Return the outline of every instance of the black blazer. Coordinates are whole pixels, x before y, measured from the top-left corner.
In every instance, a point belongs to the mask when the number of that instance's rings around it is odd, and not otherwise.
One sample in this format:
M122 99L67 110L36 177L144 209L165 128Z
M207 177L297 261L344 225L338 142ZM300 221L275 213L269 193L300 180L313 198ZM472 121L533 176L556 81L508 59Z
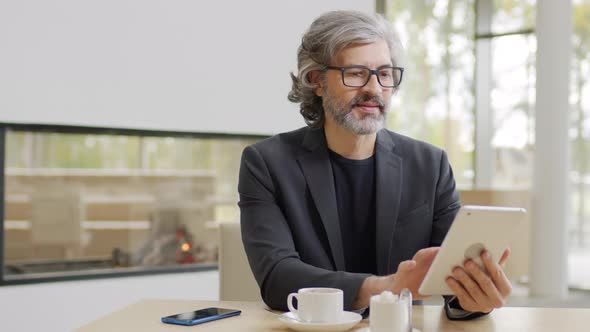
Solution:
M334 287L344 290L344 310L350 310L362 283L369 275L346 272L336 202L334 179L323 129L310 129L306 127L295 131L277 135L247 147L242 154L238 188L240 200L242 238L249 262L266 304L273 309L286 310L286 299L288 294L304 287ZM412 258L419 249L441 244L460 206L452 171L444 151L433 146L384 129L378 132L375 149L376 163L376 256L378 276L396 272L399 263Z

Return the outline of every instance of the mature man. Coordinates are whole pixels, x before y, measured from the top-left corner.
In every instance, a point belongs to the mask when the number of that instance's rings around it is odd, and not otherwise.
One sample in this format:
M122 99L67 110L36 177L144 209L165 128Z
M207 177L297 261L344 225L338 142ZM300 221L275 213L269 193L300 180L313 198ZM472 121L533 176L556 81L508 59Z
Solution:
M445 153L436 147L383 129L391 98L401 83L403 70L400 66L401 46L389 23L381 17L346 11L328 12L316 19L303 37L298 53L298 74L292 75L293 85L289 100L300 103L302 114L308 126L291 132L280 134L247 147L243 152L239 181L242 236L247 255L264 300L271 308L285 310L287 294L305 287L335 287L343 290L346 310L367 308L371 296L387 289L397 293L403 288L409 288L416 298L420 298L417 290L460 206L452 171ZM503 305L512 289L497 261L483 254L482 258L490 276L471 261L456 269L447 281L456 296L446 300L447 315L455 320L473 318ZM506 251L499 263L509 255Z

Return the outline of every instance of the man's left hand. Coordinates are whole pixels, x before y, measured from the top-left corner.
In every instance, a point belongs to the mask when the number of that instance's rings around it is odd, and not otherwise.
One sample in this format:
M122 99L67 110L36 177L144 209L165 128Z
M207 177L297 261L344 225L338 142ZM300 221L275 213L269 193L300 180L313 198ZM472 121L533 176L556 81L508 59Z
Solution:
M507 299L511 293L512 287L501 266L510 255L510 250L506 249L497 264L486 250L480 254L485 270L480 267L474 262L470 260L465 261L462 267L457 266L453 270L452 276L449 276L446 281L448 285L458 299L459 303L464 310L474 312L482 312L486 313L490 312L495 308L499 308L505 305Z

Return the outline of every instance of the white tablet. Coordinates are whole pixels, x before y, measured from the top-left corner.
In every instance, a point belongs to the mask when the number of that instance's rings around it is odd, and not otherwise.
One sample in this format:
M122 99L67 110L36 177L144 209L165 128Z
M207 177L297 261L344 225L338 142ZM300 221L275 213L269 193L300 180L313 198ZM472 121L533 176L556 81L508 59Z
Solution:
M524 229L524 218L526 214L526 210L522 208L516 208L481 206L467 206L462 207L458 213L441 246L440 250L426 274L418 292L423 295L452 295L453 293L446 283L446 278L452 274L452 269L457 266L462 266L464 261L469 258L483 267L480 255L483 249L489 250L495 260L499 260L503 252Z

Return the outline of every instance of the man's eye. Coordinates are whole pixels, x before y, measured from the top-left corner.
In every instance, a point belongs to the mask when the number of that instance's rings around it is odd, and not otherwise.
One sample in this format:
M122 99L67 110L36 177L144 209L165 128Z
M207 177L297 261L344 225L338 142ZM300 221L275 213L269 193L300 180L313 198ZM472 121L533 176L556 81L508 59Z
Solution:
M379 75L382 77L387 78L391 77L393 76L392 72L388 71L381 71Z
M354 71L350 71L349 70L348 75L354 77L359 77L364 76L364 71L358 70Z

